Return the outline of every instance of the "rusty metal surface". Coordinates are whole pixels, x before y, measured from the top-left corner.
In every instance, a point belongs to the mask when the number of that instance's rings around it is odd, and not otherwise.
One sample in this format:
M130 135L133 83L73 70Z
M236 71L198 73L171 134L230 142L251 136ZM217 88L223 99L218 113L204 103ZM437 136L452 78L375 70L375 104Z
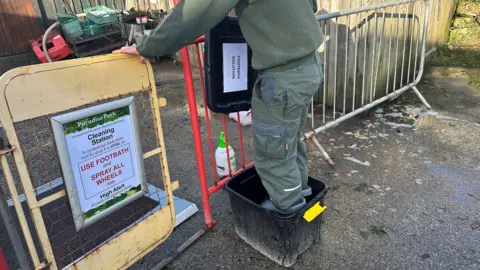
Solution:
M37 65L18 68L5 73L3 77L6 88L5 93L7 104L9 106L13 121L17 122L64 111L100 101L148 90L150 85L146 65L138 66L136 58L121 56L102 56L51 63L47 65ZM55 88L55 95L47 94ZM8 104L16 104L10 107Z

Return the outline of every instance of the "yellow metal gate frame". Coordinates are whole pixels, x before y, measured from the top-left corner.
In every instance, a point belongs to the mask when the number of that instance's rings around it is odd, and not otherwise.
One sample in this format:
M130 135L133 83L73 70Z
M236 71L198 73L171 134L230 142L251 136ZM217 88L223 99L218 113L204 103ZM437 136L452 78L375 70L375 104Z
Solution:
M141 64L136 57L108 55L17 68L6 73L0 78L0 88L2 92L0 99L0 119L11 147L0 151L0 161L12 199L35 269L58 269L41 212L41 207L66 195L65 189L38 201L27 167L14 124L23 121L49 115L114 98L145 92L149 92L158 148L143 154L144 159L159 155L162 170L166 204L160 209L101 246L71 264L68 269L124 269L131 265L161 243L166 240L173 230L175 222L175 214L171 182L165 149L160 113L160 107L165 105L165 99L158 98L152 68L149 63ZM19 173L20 179L44 256L46 261L41 262L34 244L6 156L11 153Z

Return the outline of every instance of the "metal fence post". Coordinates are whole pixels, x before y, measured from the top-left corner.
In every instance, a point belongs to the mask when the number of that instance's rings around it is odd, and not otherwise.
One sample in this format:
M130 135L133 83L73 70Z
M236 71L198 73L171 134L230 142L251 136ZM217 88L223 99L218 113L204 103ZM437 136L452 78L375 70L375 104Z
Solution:
M18 231L17 230L16 225L14 221L9 212L8 205L6 202L7 198L3 191L3 190L0 186L0 216L3 221L5 226L12 245L17 259L20 267L20 269L29 269L30 267L27 255L25 250L23 246L22 240ZM0 137L0 151L5 148L4 140Z

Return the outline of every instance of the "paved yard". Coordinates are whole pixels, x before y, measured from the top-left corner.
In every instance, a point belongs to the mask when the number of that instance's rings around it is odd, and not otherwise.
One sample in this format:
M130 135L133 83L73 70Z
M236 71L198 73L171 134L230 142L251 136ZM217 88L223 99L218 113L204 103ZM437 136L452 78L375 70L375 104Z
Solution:
M460 76L451 77L441 70L436 69L429 72L419 89L424 93L438 115L429 116L420 121L417 127L398 127L391 123L405 123L404 117L421 111L421 105L414 94L409 93L376 111L378 117L368 116L357 117L319 136L320 140L337 164L335 170L330 170L319 154L310 144L310 169L312 175L328 183L330 190L326 198L328 209L325 213L321 240L300 258L294 269L383 269L387 268L460 269L477 269L480 265L480 144L480 92L468 85L468 81ZM213 211L217 224L214 230L206 234L168 267L174 269L210 269L214 268L231 269L278 269L276 265L241 241L234 233L232 215L226 193L222 191L212 198ZM169 107L163 112L172 177L180 179L182 188L176 194L200 204L194 160L186 155L191 155L190 132L183 85L171 88L168 80L159 92L169 100ZM203 215L199 214L176 230L170 240L132 268L137 269L148 269L171 248L182 243L202 226ZM157 73L159 81L172 74L161 67ZM345 158L351 157L362 162L368 162L370 166L361 165ZM180 144L176 138L185 138ZM214 118L213 122L219 124L218 118ZM248 136L245 143L251 144ZM250 132L246 127L245 134Z
M300 257L293 269L384 269L388 268L431 269L478 269L480 265L480 111L480 91L470 87L467 78L436 69L430 72L419 87L431 104L437 114L426 117L415 127L398 126L394 123L405 123L405 118L422 110L421 105L413 94L409 93L394 101L376 109L376 114L359 116L321 134L318 138L337 164L334 170L330 169L313 146L309 145L311 175L327 183L330 189L325 201L328 208L325 212L320 241ZM175 195L194 202L201 208L201 202L184 84L180 66L174 67L170 61L155 64L159 95L167 98L168 106L161 111L172 179L180 179L180 188ZM226 192L221 191L212 198L212 209L217 225L167 267L171 269L278 269L279 267L241 241L234 233L232 216ZM203 227L203 213L200 212L176 229L170 239L136 264L130 269L151 269L157 262ZM250 127L243 130L247 161L252 159ZM212 118L214 142L218 141L222 118L214 114ZM230 140L238 154L238 139L236 135L236 124L229 121ZM0 224L0 236L4 239L4 231ZM321 122L321 115L315 115L317 122ZM205 121L204 113L200 113L201 122ZM198 93L198 103L202 94ZM205 144L205 154L209 150Z

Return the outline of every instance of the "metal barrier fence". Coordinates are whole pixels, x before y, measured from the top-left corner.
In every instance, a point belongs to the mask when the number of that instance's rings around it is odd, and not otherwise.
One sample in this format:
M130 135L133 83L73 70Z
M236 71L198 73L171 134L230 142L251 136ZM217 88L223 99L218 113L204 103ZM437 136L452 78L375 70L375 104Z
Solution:
M0 119L9 145L0 150L0 161L3 174L11 199L8 203L11 213L22 232L33 269L126 269L169 237L175 225L175 212L172 192L178 182L171 182L160 117L160 107L167 105L165 100L158 97L151 64L141 64L135 56L109 56L79 59L19 68L5 73L0 79ZM148 190L144 196L86 228L77 232L74 222L65 186L53 134L49 122L52 116L115 100L125 96L133 97L136 105L129 108L136 112L136 123L141 131L139 146L144 162L145 172L148 182Z
M304 134L304 139L312 138L317 134L390 99L394 99L411 88L429 110L430 106L416 87L423 74L429 11L428 0L404 0L317 16L324 39L321 49L325 81L316 98L322 110L322 123L318 128L315 124L315 100L312 100L311 110L312 114L311 123L312 130ZM338 28L344 23L343 32Z
M317 16L324 40L320 49L321 57L323 61L323 70L326 79L311 106L311 129L304 134L304 139L311 139L328 160L328 156L316 139L316 134L335 126L348 119L368 110L381 103L397 97L409 89L413 90L429 110L430 106L420 93L416 87L422 76L424 65L428 16L428 0L403 0ZM190 114L199 181L201 190L205 222L208 227L214 226L209 198L222 188L230 178L247 168L253 166L251 148L245 148L245 140L250 140L250 136L245 136L240 123L235 124L237 131L231 135L234 128L225 115L220 116L221 122L207 109L200 43L204 42L204 37L200 37L189 46L182 49L181 54ZM232 171L230 162L229 167L230 176L222 179L218 178L215 169L213 138L218 129L226 133L226 144L235 148L236 152L240 152L240 170ZM196 96L189 47L194 49L201 89L201 95ZM316 127L315 120L315 107L321 107L322 126ZM236 119L240 119L239 112Z

